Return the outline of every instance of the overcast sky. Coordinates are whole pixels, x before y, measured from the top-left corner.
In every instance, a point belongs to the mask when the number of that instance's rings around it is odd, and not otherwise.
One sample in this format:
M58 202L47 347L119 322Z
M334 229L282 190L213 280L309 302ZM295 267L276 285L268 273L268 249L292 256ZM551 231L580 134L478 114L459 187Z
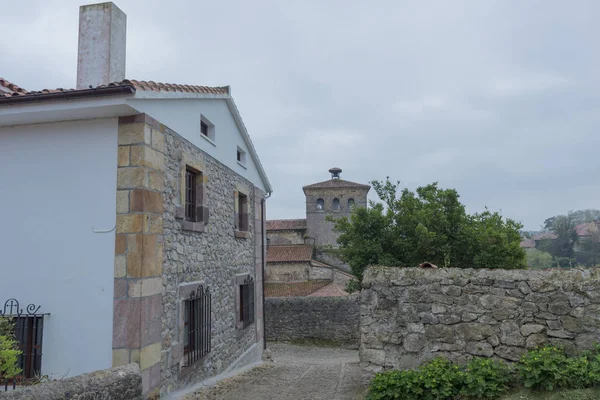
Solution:
M128 15L127 74L129 78L198 85L229 85L275 191L268 204L268 219L304 217L305 207L302 186L330 178L327 170L335 165L343 169L342 178L363 183L389 176L411 189L436 181L443 187L456 188L471 213L487 206L523 223L527 229L537 229L546 217L580 208L600 208L600 23L600 1L499 0L405 1L302 0L296 1L116 0L116 4ZM0 26L0 76L30 90L75 86L79 5L85 0L4 1Z

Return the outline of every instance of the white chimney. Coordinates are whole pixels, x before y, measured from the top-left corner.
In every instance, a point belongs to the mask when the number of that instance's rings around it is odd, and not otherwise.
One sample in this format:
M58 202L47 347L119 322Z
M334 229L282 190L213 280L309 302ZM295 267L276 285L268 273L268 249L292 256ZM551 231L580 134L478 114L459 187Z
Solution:
M126 62L126 15L112 2L80 6L78 57L77 82L77 89L82 89L125 80Z

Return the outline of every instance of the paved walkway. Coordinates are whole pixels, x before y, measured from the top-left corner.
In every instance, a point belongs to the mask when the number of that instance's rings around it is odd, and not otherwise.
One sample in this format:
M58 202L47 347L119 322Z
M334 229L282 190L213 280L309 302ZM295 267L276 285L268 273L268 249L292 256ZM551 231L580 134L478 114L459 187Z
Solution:
M362 377L362 372L358 364L358 351L344 349L293 345L285 344L269 344L274 362L265 364L234 377L223 381L213 387L199 391L186 397L186 400L297 400L358 400L364 398L366 383Z

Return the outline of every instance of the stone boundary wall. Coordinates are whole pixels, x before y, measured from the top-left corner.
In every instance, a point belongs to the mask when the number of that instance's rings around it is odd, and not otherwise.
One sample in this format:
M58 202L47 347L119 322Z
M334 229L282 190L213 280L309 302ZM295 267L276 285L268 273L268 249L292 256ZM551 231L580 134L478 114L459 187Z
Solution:
M3 400L36 400L40 399L49 400L60 400L64 399L79 400L87 399L106 400L142 400L142 377L137 363L114 368L81 375L66 379L48 382L8 392L2 392L0 396Z
M265 299L266 335L267 341L286 341L305 340L324 341L354 348L358 348L359 336L359 298L356 294L351 296L321 297L281 297Z
M361 363L368 371L377 371L386 368L410 368L436 356L446 356L461 363L474 356L494 357L516 362L526 350L547 343L563 347L570 353L591 348L595 342L600 342L600 269L548 270L520 270L430 269L371 267L365 272L361 297L361 332L360 355Z

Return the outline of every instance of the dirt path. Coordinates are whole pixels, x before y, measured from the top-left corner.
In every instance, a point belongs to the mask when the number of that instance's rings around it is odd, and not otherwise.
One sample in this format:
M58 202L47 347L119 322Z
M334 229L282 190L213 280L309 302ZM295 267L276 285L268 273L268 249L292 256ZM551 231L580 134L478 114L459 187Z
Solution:
M366 383L362 377L362 372L358 364L358 355L357 351L334 348L303 346L284 344L270 344L269 347L275 362L265 364L239 375L221 382L213 387L199 391L187 396L185 400L280 400L358 400L364 398Z

